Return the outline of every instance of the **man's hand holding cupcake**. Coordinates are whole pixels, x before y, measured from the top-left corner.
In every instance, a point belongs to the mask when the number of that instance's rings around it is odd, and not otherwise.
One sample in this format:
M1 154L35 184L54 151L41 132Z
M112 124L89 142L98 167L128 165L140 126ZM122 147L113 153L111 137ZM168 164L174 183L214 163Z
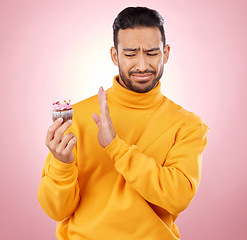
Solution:
M59 101L53 104L53 109L51 112L53 123L48 130L45 143L48 148L55 158L65 163L72 163L74 160L74 156L72 151L77 141L77 139L72 132L63 135L72 123L73 109L71 108L70 101ZM94 113L92 118L98 127L98 140L100 145L104 148L108 146L116 136L112 122L110 117L108 105L107 100L107 94L101 86L98 93L98 97L101 115Z
M72 123L72 120L68 120L63 125L63 118L58 118L49 128L47 134L45 143L48 148L55 158L65 163L72 163L74 160L74 155L72 151L77 141L77 139L72 132L65 135L64 136L65 131L69 128Z

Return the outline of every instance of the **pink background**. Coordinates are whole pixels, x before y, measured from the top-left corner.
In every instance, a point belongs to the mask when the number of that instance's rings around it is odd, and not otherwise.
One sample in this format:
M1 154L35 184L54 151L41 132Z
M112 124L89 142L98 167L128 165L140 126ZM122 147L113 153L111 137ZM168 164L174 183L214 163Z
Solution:
M38 203L37 192L43 165L48 151L44 144L47 129L51 123L49 112L51 103L59 99L71 98L74 103L97 93L99 86L109 87L112 83L112 78L117 72L117 68L111 63L109 50L112 45L112 23L118 12L127 6L147 6L158 10L164 18L167 40L171 47L171 53L162 82L163 93L177 103L201 116L210 127L208 146L204 155L202 181L199 189L191 205L180 216L177 222L183 240L234 239L245 239L247 206L246 141L247 120L245 95L247 83L246 59L247 55L246 12L247 4L245 0L211 1L190 0L184 1L173 0L133 1L85 1L48 0L44 1L18 0L2 0L0 4L0 29L1 125L1 159L0 182L1 186L0 211L0 238L9 240L22 239L55 239L55 222L45 215Z

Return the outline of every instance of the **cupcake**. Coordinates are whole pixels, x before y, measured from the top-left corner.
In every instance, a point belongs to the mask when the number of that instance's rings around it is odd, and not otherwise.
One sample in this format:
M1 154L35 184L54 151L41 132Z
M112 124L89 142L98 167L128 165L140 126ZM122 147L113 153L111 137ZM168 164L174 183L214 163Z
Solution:
M53 102L52 108L53 106L53 110L51 110L51 112L52 120L54 121L60 117L64 118L63 119L63 122L67 122L65 121L72 119L73 114L73 110L71 106L71 102L70 100L68 101L62 100L64 101L58 101L54 103Z

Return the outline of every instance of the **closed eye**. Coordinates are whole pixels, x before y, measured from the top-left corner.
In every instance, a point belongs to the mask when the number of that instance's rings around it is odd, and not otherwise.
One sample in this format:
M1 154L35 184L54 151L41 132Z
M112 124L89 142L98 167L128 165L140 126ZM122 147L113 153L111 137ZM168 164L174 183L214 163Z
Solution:
M158 55L158 53L150 54L152 53L147 53L148 56L154 56Z
M125 56L130 57L132 57L136 55L134 54L125 54Z

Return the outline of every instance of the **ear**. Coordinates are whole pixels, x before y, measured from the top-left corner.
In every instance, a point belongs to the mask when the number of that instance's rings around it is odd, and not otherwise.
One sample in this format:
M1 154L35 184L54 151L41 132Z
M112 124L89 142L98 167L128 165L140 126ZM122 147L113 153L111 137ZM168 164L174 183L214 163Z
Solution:
M170 46L167 44L164 49L164 64L166 64L168 62L170 50Z
M115 47L111 47L110 52L112 61L114 64L114 65L118 66L118 56L117 51Z

